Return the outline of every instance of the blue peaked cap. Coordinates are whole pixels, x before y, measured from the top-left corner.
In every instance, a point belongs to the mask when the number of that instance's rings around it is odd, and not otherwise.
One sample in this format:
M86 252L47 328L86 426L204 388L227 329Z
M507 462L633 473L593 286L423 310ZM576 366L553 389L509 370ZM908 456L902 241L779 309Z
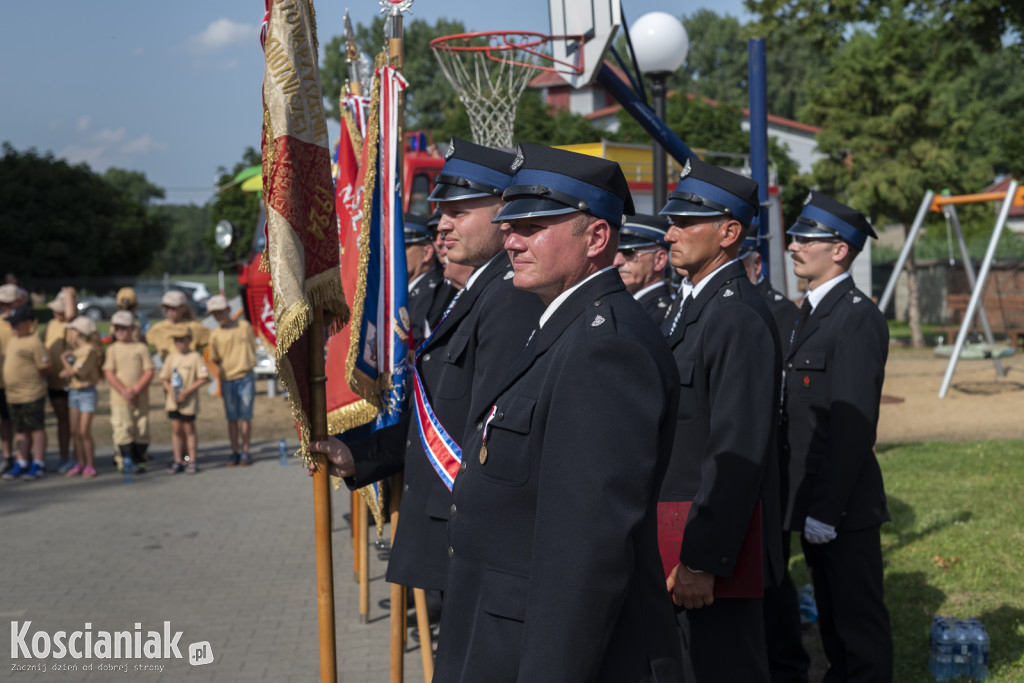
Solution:
M691 158L686 161L676 188L669 196L668 201L659 214L671 216L714 216L725 215L737 219L745 228L749 228L758 210L758 183L753 180L695 158Z
M427 200L434 202L442 202L487 197L499 197L512 180L511 165L515 158L512 154L452 137L445 155L445 163L436 179L436 185Z
M837 237L859 250L863 249L868 237L878 238L867 218L859 212L821 193L812 191L808 196L803 209L793 226L787 231L787 235L824 239Z
M619 249L630 249L648 247L656 245L665 248L669 247L665 238L668 228L672 226L667 217L643 214L637 214L624 220L620 230Z
M624 176L618 163L597 157L529 143L520 143L515 161L512 166L516 174L502 196L506 203L491 222L497 223L522 218L582 212L604 220L617 228L621 225L624 214L631 215L635 213L632 198Z

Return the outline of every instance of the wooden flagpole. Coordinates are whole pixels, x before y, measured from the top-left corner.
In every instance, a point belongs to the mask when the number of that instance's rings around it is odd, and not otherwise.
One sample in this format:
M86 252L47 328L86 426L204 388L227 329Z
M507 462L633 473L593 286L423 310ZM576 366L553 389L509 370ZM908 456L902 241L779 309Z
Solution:
M320 683L334 683L337 679L337 666L334 605L333 560L330 485L325 453L310 452L317 465L313 478L318 612L319 621ZM312 310L313 320L307 332L309 367L311 442L325 442L328 438L326 406L326 378L324 347L324 324L322 306L315 305Z
M359 586L359 622L365 624L369 622L369 610L370 596L369 591L368 550L369 542L367 525L369 516L368 505L358 493L354 491L351 497L351 517L353 528L354 570ZM349 73L347 85L349 93L357 97L362 96L362 84L359 77L358 64L358 49L347 9L345 16L346 58ZM342 93L342 111L344 108L344 93Z
M406 627L406 587L398 584L392 584L390 602L391 644L391 683L402 683L404 679L404 658ZM387 26L388 40L389 64L400 73L403 65L403 11L410 8L413 0L406 0L401 3L393 5ZM398 521L403 479L402 472L392 476L391 489L391 542L393 546ZM404 98L399 92L398 121L398 154L395 162L399 170L403 169L404 135ZM402 207L396 209L401 212Z

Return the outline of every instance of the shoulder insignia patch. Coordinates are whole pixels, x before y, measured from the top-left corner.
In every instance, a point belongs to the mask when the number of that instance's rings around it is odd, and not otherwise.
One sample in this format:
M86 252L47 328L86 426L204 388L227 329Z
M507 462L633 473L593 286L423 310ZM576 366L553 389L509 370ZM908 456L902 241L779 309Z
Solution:
M723 298L730 297L734 295L734 291L731 289L726 289L723 294Z
M664 300L660 300L659 302L658 300L657 307L660 308L666 308L668 307L668 303Z
M774 296L774 300L777 301L779 301L783 299L783 296L780 294L775 294Z
M852 301L854 304L859 303L862 299L862 297L856 295L852 297Z
M503 279L505 280L509 280L513 278L514 278L514 271L509 270L504 276Z
M603 316L597 315L591 323L591 327L597 327L603 324L607 320Z

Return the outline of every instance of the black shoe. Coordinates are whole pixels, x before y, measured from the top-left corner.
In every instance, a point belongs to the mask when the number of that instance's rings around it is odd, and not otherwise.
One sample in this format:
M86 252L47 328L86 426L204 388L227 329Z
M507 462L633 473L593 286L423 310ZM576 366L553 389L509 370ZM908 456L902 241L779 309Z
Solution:
M240 454L236 452L231 454L228 460L225 464L226 467L231 467L238 466L240 462Z

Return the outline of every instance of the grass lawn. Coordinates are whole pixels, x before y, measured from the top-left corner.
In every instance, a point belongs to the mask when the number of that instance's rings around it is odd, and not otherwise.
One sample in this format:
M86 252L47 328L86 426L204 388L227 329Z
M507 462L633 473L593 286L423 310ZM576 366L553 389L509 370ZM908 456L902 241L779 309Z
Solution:
M921 443L878 447L878 456L884 474L892 522L882 526L882 544L886 564L885 591L893 628L895 651L895 682L932 682L928 670L928 629L933 615L978 616L990 635L990 681L1024 681L1024 529L1019 522L1024 500L1024 441L988 441L968 443ZM798 587L810 581L798 543L794 543L793 579Z

